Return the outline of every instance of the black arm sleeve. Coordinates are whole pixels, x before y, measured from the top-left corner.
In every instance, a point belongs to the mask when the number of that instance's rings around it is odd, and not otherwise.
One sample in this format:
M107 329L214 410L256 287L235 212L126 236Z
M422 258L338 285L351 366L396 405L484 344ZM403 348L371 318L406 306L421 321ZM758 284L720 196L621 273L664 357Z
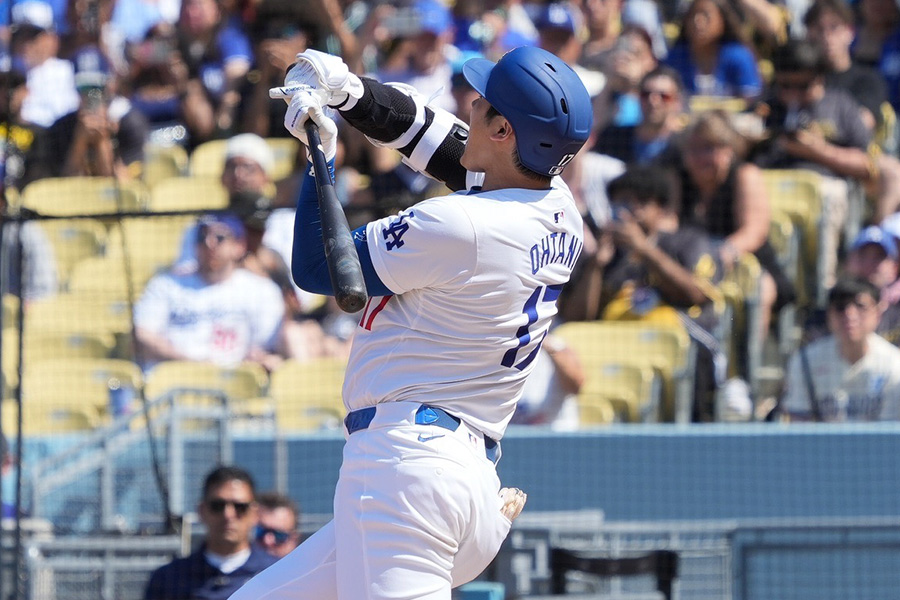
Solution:
M369 137L383 143L390 143L400 138L415 125L417 112L416 102L400 90L368 78L361 78L365 93L350 110L340 112L346 121ZM438 143L427 163L426 174L444 183L454 191L466 189L466 169L459 164L469 133L463 125L454 125L442 141ZM424 124L409 143L398 150L408 159L434 122L435 114L431 108L424 107Z

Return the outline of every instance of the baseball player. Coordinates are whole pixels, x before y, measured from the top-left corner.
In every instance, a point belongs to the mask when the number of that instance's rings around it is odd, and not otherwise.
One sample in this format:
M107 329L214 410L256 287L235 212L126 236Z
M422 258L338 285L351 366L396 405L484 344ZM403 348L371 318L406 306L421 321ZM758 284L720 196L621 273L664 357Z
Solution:
M481 95L473 102L469 127L448 113L431 107L409 87L385 85L350 74L340 58L307 50L273 95L290 99L285 124L289 131L305 143L304 122L309 117L318 124L326 157L333 162L337 126L324 114L322 103L334 108L375 142L399 149L410 166L439 179L459 192L421 202L395 216L375 221L353 232L370 297L355 333L344 386L346 444L334 501L334 519L281 561L252 580L232 598L237 600L289 598L449 600L451 589L476 578L494 557L526 498L518 489L501 490L495 468L504 431L556 311L556 300L582 249L582 222L570 192L558 175L587 139L592 123L591 100L575 72L556 56L531 46L512 50L495 63L479 58L466 63L463 74ZM332 293L319 226L314 178L308 173L298 200L292 270L298 285L315 293Z

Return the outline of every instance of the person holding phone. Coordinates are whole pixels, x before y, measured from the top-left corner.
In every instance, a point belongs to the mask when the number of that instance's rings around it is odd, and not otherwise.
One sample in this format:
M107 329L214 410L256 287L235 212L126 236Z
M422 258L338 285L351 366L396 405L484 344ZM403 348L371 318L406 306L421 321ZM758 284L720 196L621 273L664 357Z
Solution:
M573 277L560 300L562 317L567 320L622 320L681 325L698 344L698 354L693 421L708 421L714 418L714 392L724 375L721 352L712 333L719 320L713 303L720 297L716 287L723 272L710 237L700 228L680 226L669 178L664 170L658 167L633 167L607 185L612 210L610 221L592 232L596 236L595 252L588 252L588 243Z
M48 130L49 158L48 163L55 171L52 176L114 176L123 180L134 179L140 175L148 129L146 119L124 98L116 95L116 82L110 64L97 48L87 48L74 57L76 86L80 97L80 108L57 120Z

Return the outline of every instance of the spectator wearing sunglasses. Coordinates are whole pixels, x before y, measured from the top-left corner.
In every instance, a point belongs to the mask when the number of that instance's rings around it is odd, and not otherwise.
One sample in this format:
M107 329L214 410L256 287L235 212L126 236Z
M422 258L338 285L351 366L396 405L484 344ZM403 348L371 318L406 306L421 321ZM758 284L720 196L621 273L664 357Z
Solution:
M630 165L647 165L652 163L665 164L673 158L666 158L674 135L683 129L685 123L684 98L684 89L681 77L675 70L667 66L658 66L643 77L639 87L640 106L642 115L641 120L637 125L619 126L610 126L600 132L593 150L599 153L614 157Z
M188 557L176 559L153 572L145 591L144 600L186 600L190 599L225 600L252 577L274 563L276 559L251 541L251 533L258 522L258 507L255 497L255 487L252 477L245 470L232 466L220 466L208 474L204 482L202 499L198 506L198 515L208 530L202 546Z
M258 523L254 530L254 538L257 544L267 552L280 559L285 556L298 546L300 539L300 535L298 531L299 511L297 504L287 496L273 492L268 492L259 495L257 502L258 506Z
M142 366L147 370L162 360L190 360L210 362L227 367L246 361L258 362L270 371L282 360L276 351L285 310L281 289L269 278L254 274L239 265L247 250L246 226L231 212L201 216L195 230L196 264L174 268L152 277L135 309L135 317L138 357Z

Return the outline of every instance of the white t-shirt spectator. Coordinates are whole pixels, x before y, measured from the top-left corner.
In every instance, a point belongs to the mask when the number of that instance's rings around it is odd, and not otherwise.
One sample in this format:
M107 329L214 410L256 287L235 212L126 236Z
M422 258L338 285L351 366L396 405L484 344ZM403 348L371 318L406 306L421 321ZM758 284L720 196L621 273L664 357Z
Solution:
M275 348L284 313L282 294L273 281L239 268L227 280L214 284L206 283L195 270L169 272L155 276L149 283L135 310L135 325L163 336L191 360L208 361L224 366L234 366L242 362L253 348L261 348L270 352ZM153 361L142 365L145 369L153 366Z
M794 415L817 417L824 421L861 421L900 420L900 350L876 334L871 334L868 339L869 350L865 356L854 364L848 364L840 354L835 336L828 336L810 344L805 350L808 361L815 398L814 403L810 401L809 384L804 372L799 350L793 355L789 364L785 393L782 400L784 412Z

